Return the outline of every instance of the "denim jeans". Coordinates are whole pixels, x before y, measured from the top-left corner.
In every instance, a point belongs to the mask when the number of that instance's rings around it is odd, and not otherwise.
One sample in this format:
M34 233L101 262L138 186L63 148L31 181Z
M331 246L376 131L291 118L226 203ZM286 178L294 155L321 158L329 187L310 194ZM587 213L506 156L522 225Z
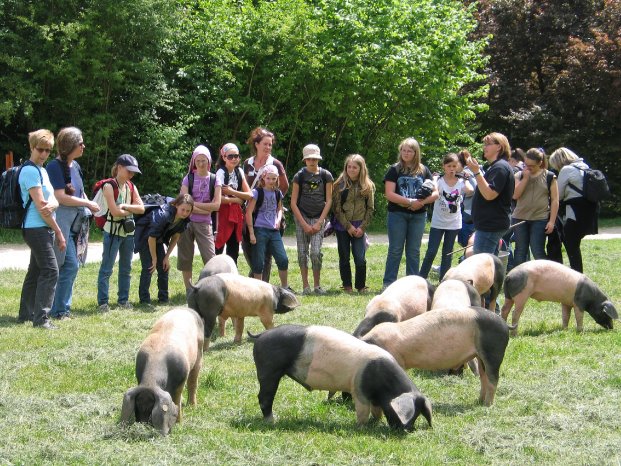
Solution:
M534 259L546 259L545 246L546 237L545 228L548 220L535 220L528 221L514 228L514 237L516 243L514 257L514 262L515 266L527 261L529 249L532 253ZM518 223L522 220L517 219L513 219L513 223Z
M352 275L350 261L350 252L353 256L355 269L355 278L354 285L357 290L365 288L366 284L366 252L364 235L359 238L350 236L348 232L335 230L339 257L339 271L343 287L352 287Z
M59 268L59 272L54 299L50 314L53 317L59 318L65 315L70 315L73 287L78 271L79 265L77 256L76 243L77 240L75 234L71 234L66 239L66 246L64 264Z
M475 235L473 249L473 254L485 253L489 253L497 255L498 251L499 242L506 232L506 230L503 230L491 232L476 230Z
M32 320L34 326L41 326L49 320L49 313L53 302L58 275L58 269L57 262L53 247L55 236L54 232L48 227L22 229L22 237L31 250L30 261L22 288L19 312L19 319L23 321Z
M103 231L103 247L102 260L98 277L98 293L97 295L98 305L108 304L109 300L109 280L112 274L117 255L119 255L118 294L118 304L128 303L131 277L131 262L133 257L134 241L134 236L121 237L112 235Z
M150 288L152 274L149 270L152 264L152 257L149 248L148 241L139 252L142 269L141 270L139 286L139 299L140 303L151 303L149 287ZM156 253L157 257L156 266L158 294L158 301L163 302L167 302L169 298L168 287L168 283L169 273L163 269L163 262L165 254L164 243L156 243Z
M397 280L400 264L405 246L406 264L406 275L418 275L419 271L420 250L426 219L426 214L416 214L408 212L394 212L388 211L387 227L388 239L389 244L383 280L383 285L387 286Z
M251 251L252 255L252 271L256 274L263 273L263 269L265 261L266 254L273 256L279 270L288 270L288 259L279 230L274 230L266 228L254 228L256 244L252 245Z
M441 240L444 237L441 260L440 271L440 280L441 280L452 264L452 255L450 254L453 250L455 240L460 230L453 230L437 229L432 227L430 231L426 254L421 267L420 276L424 278L427 278L432 265L438 251Z

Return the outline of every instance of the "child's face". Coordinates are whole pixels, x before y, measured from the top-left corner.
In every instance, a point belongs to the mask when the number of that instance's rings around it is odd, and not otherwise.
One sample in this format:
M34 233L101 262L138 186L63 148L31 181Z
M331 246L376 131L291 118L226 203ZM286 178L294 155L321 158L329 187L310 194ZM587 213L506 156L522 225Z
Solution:
M265 186L270 187L275 187L277 183L278 179L278 176L274 174L266 174L264 177Z
M459 171L459 166L458 162L450 162L448 163L443 165L445 174L453 176Z
M304 160L305 163L308 168L317 166L319 162L319 159L313 158L308 158Z
M346 169L347 176L352 180L354 181L358 180L360 173L360 167L357 163L353 162L348 162Z
M177 208L177 216L182 219L186 219L187 218L191 215L192 211L192 206L189 204L184 203L184 204L179 205Z
M234 168L239 164L240 160L240 154L237 152L230 152L224 157L225 159L225 165L229 168Z

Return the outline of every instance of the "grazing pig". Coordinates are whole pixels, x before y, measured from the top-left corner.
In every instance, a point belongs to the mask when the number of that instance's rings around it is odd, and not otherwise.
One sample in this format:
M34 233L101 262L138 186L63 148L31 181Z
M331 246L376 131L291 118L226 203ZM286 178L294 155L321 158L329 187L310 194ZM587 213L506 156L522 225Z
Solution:
M387 287L381 294L371 299L366 309L364 318L352 334L359 338L370 331L375 326L383 322L398 322L409 319L429 310L435 287L424 278L414 275L400 278Z
M234 341L240 344L244 325L244 318L248 316L258 316L266 329L273 328L273 317L274 313L280 314L288 312L299 306L299 302L293 293L281 287L272 285L263 281L230 273L221 273L203 278L188 291L188 305L199 313L205 322L205 345L203 349L207 350L211 334L215 324L216 317L220 315L225 319L229 317L237 318Z
M258 399L265 420L273 422L272 405L281 379L285 374L309 390L345 391L351 393L354 401L358 425L367 424L370 412L378 420L384 412L388 423L393 428L412 429L418 416L422 414L431 426L431 403L420 392L390 354L378 347L369 345L346 333L330 327L316 326L283 325L256 336L249 334L250 338L256 340L253 352L260 388Z
M400 323L383 323L377 326L362 338L365 342L377 345L391 353L403 369L414 368L431 370L455 369L476 356L478 363L481 387L479 400L487 406L492 405L499 378L499 371L509 339L508 325L500 317L482 308L478 307L463 309L436 309Z
M205 265L200 273L198 281L199 281L203 278L220 273L229 273L238 274L238 269L235 261L229 256L222 253L211 258ZM218 317L219 329L219 337L225 337L225 326L226 320L221 316ZM236 318L232 318L234 327L236 323Z
M506 320L511 308L515 305L512 316L512 323L515 328L511 335L517 334L517 326L526 302L531 297L539 301L546 301L562 303L562 323L563 329L567 329L572 306L574 308L577 331L583 331L583 311L588 312L598 324L607 329L613 329L613 319L618 319L617 311L612 303L592 280L582 274L554 261L544 260L533 260L522 264L516 267L507 275L504 286L505 300L501 313L502 317Z
M453 279L448 279L441 282L436 288L431 305L431 310L435 309L446 308L468 307L472 306L481 307L481 299L479 294L471 283Z
M496 300L502 287L505 276L505 268L501 261L497 256L487 253L480 253L469 257L456 266L448 270L443 279L443 281L451 279L461 280L472 284L481 296L481 302L484 302L484 294L490 291L488 309L495 312Z
M189 404L196 405L196 396L199 372L202 364L203 322L199 315L191 309L181 307L172 309L157 320L150 333L141 345L136 358L136 376L139 385L127 391L124 396L121 417L122 421L129 424L135 422L150 422L163 435L167 435L175 423L182 420L181 401L184 386L187 382Z

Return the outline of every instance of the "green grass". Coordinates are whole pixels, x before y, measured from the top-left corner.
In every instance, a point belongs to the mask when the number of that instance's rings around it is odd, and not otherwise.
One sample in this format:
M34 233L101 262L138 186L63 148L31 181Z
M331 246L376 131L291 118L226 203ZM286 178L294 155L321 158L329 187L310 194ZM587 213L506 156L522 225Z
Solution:
M95 301L97 266L93 264L80 271L75 292L75 320L59 322L59 330L48 333L16 321L23 271L0 271L0 464L209 464L512 464L619 464L621 439L619 404L621 397L621 337L618 330L604 331L587 314L583 334L575 333L573 319L570 330L562 331L560 305L530 301L520 322L520 335L509 342L494 406L487 408L478 404L479 381L469 372L458 378L414 369L408 372L414 382L433 403L433 430L420 418L413 433L403 434L391 431L384 420L363 428L356 427L354 407L339 400L328 402L326 392L309 392L288 378L282 380L274 405L276 425L263 424L257 400L258 386L252 358L252 343L233 344L230 323L225 338L216 340L206 354L199 384L198 407L184 409L184 421L164 438L145 425L122 426L118 423L123 393L135 385L134 362L136 352L155 320L170 307L159 306L154 313L139 309L97 314ZM336 249L325 248L322 286L332 291L325 297L300 297L303 305L292 313L275 316L276 323L323 324L352 332L362 317L370 296L340 294ZM621 259L621 240L583 242L587 272L620 308L621 288L617 272ZM369 251L369 284L375 292L380 288L387 246L373 245ZM174 304L184 303L180 272L174 270L169 280ZM294 251L290 249L292 287L301 289ZM254 333L263 330L257 318L247 318L245 327ZM135 262L131 298L137 300L138 266ZM248 271L243 259L239 259L241 274Z

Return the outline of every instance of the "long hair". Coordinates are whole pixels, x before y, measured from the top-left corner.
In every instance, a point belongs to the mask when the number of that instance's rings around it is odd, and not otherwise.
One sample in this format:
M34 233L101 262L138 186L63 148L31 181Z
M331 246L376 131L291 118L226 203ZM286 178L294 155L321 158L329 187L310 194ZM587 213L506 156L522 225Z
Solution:
M81 130L75 127L67 127L61 129L57 137L57 152L59 156L59 161L62 168L65 185L64 192L69 195L74 195L76 190L75 189L71 182L71 175L68 158L75 148L79 146L83 142L83 138Z
M423 168L421 162L421 155L420 146L417 140L411 137L405 139L400 143L398 147L397 168L398 172L403 173L409 175L417 175L423 173ZM411 148L414 152L413 162L411 166L406 165L403 161L401 155L401 149L405 146Z
M349 163L355 163L360 169L358 180L358 182L361 188L360 194L365 197L369 198L374 191L375 193L375 185L368 175L368 169L364 157L359 154L352 154L345 158L343 171L336 180L333 185L335 187L343 187L339 191L341 192L346 189L350 189L354 183L347 174L347 167Z

